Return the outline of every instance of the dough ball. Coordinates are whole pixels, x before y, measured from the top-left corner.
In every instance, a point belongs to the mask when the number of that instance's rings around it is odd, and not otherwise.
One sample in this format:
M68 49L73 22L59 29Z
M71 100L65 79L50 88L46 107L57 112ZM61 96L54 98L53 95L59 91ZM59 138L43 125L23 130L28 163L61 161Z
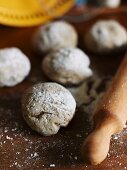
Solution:
M121 0L98 0L99 5L106 7L116 8L117 7L120 5Z
M86 78L92 75L92 72L90 68L89 69L90 61L88 57L84 52L77 48L68 47L64 47L56 50L50 53L46 56L42 62L42 68L47 77L52 80L60 83L65 85L72 84L78 84L84 80Z
M112 20L101 20L103 21L99 21L94 24L85 36L85 45L87 48L89 50L96 53L109 53L113 51L118 51L126 47L127 43L127 32L124 27L117 22L118 21Z
M56 21L40 27L35 34L34 38L33 39L35 48L41 52L48 52L54 49L56 49L60 47L70 46L71 47L75 47L77 44L78 38L77 33L73 26L68 23L64 21Z
M26 91L22 99L22 104L23 114L24 118L30 127L37 132L46 136L49 136L57 133L61 126L63 127L67 126L73 117L75 112L76 104L75 100L71 94L67 89L60 85L56 83L40 83L31 87L27 90Z
M8 48L2 49L0 51L0 87L5 86L13 86L23 81L28 74L29 74L30 70L31 67L30 62L26 55L22 53L20 49L13 47L12 48Z

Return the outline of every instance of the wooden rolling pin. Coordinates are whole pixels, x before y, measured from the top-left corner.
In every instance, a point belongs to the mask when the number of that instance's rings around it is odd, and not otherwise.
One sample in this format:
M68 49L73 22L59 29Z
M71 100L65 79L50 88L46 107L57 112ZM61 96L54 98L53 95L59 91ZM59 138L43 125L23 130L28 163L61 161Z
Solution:
M111 85L104 95L101 101L98 105L98 106L94 115L94 123L95 127L93 131L85 140L82 146L82 155L85 160L91 164L94 165L101 163L106 157L108 153L110 144L110 139L112 134L118 133L122 130L126 122L127 118L127 53L115 76Z

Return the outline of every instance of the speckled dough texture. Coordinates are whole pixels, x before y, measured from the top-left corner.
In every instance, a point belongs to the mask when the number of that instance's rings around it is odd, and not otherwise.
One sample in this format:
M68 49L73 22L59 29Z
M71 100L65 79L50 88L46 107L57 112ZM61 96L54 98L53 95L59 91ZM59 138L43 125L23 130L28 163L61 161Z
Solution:
M90 61L88 57L84 52L77 48L65 47L54 51L47 55L42 62L42 68L45 74L52 80L60 83L65 85L72 84L78 84L86 78L92 75L92 72L90 68L89 69Z
M36 32L33 38L33 43L36 51L39 50L41 52L48 52L54 49L56 49L60 47L68 46L73 47L77 45L78 37L77 33L73 26L70 24L64 21L55 21L57 22L52 22L44 26L41 26Z
M30 62L26 55L22 53L20 49L13 47L12 48L8 48L2 49L0 51L0 87L7 86L13 86L23 81L28 74L29 74L30 70L31 67Z
M108 53L118 51L126 47L127 43L127 32L126 30L121 24L114 20L102 20L98 21L93 25L85 36L85 45L87 48L89 50L96 53Z
M49 136L57 133L61 126L63 127L67 126L73 117L75 112L76 104L75 100L71 94L67 89L60 85L56 83L39 83L29 88L24 94L22 100L22 104L23 116L26 121L31 128L41 134L47 136Z

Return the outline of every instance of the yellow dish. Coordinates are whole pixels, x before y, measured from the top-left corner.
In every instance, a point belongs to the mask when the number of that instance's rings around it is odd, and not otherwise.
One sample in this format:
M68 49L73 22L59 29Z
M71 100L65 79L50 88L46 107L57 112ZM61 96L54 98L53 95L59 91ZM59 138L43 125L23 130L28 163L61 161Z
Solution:
M60 16L67 12L73 5L74 4L74 0L10 0L0 0L0 23L5 25L22 27L23 26L32 26L44 23L53 18L56 17Z

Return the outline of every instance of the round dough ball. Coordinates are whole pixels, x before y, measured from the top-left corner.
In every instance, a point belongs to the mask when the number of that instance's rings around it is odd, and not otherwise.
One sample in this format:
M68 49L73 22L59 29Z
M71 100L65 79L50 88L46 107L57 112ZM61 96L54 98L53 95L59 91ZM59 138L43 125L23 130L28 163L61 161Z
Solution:
M74 47L77 45L78 38L77 33L73 26L68 23L64 21L56 21L40 27L35 34L33 39L35 48L41 52L45 52L44 53L58 48L67 46Z
M65 85L72 84L78 84L84 80L86 78L92 75L92 72L90 68L89 69L90 61L88 57L84 52L77 48L68 47L64 47L54 51L47 55L42 62L42 68L47 77L54 81L58 82Z
M2 49L0 51L0 87L7 86L13 86L23 81L28 74L29 74L31 66L30 63L29 59L27 58L25 54L22 53L20 49L13 47L12 48L8 48Z
M75 112L76 104L75 100L71 94L67 89L60 85L56 83L40 83L31 87L27 90L26 91L22 99L22 102L23 116L26 121L31 128L41 134L46 135L44 136L49 136L57 133L61 126L63 127L67 126L73 117Z
M98 0L99 5L106 7L116 8L117 7L120 5L121 0Z
M113 51L118 51L126 47L127 43L127 32L125 28L116 21L114 20L101 20L103 21L99 21L94 24L85 36L85 45L87 48L89 50L96 53L109 53Z

